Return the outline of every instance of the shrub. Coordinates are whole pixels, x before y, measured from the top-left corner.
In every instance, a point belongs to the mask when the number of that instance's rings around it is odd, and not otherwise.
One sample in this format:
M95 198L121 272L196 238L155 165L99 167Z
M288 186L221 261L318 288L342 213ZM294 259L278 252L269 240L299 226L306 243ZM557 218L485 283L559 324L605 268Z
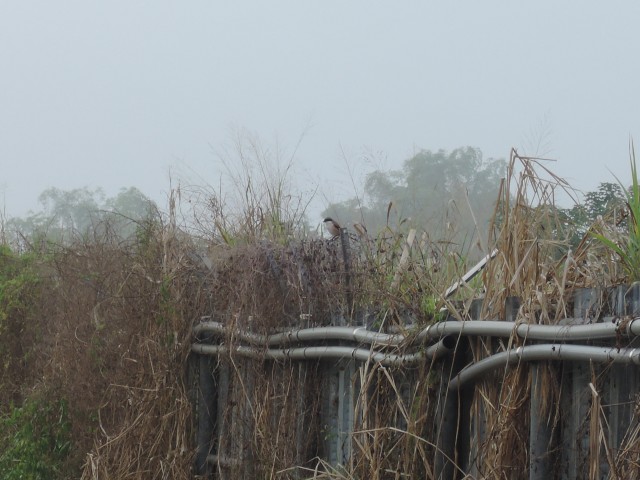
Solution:
M28 480L51 479L59 478L69 451L70 443L70 424L68 419L67 404L64 400L53 401L43 396L42 398L28 399L21 407L13 407L8 414L0 418L0 478L7 480Z

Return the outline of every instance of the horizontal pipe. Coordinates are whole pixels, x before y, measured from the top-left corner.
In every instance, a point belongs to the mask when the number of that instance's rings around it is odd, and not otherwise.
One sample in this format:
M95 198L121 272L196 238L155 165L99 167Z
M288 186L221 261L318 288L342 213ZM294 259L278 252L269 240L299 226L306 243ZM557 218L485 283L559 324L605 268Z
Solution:
M590 324L548 325L486 320L480 321L450 321L435 323L421 330L417 336L406 336L402 334L388 334L370 331L363 327L319 327L295 330L269 335L240 331L234 332L240 339L257 346L273 346L308 341L333 339L389 346L396 346L405 343L422 343L449 335L509 337L515 335L523 339L546 341L576 341L615 338L620 335L627 336L640 336L640 318L635 318L623 323L618 317L605 317L602 322ZM195 326L193 331L195 335L206 333L221 335L228 330L220 322L204 321Z
M501 321L451 321L436 323L425 328L418 334L417 339L423 341L428 338L435 338L442 335L452 335L510 337L514 334L518 337L524 339L548 341L576 341L615 338L620 335L625 336L640 336L640 318L635 318L626 323L622 322L619 317L605 317L602 322L590 324L551 325L522 323Z
M405 340L405 336L400 334L388 334L370 331L363 327L346 327L330 326L328 327L317 327L305 329L288 331L270 335L265 335L243 331L234 332L240 339L252 344L260 346L273 346L305 341L322 340L343 340L369 344L377 344L389 346L395 346L400 344ZM227 332L227 328L219 322L205 321L195 326L193 330L194 335L206 333L221 335Z
M351 358L362 361L373 361L386 366L414 364L424 359L435 359L450 353L455 349L456 339L452 337L446 337L422 352L407 354L394 354L378 352L373 350L343 346L304 347L287 349L273 349L261 350L254 347L242 346L233 346L233 352L242 356L256 359L279 360L343 359ZM229 353L229 347L223 345L193 344L192 351L200 354L217 355Z
M449 383L449 389L455 391L489 371L515 364L521 362L549 360L590 361L600 363L619 363L640 365L640 349L633 348L621 349L614 347L605 347L559 344L542 344L525 346L498 353L477 362L462 369Z

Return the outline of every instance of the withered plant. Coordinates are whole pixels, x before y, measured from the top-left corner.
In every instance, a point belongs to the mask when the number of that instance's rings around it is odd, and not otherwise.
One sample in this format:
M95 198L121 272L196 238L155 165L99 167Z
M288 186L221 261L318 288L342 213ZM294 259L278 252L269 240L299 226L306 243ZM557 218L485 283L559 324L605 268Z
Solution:
M557 189L572 193L566 182L553 174L542 159L523 157L512 150L507 175L502 187L494 218L490 242L499 252L483 272L483 283L486 288L479 319L504 319L507 314L505 307L508 298L516 297L520 306L515 320L528 323L556 323L558 319L569 316L567 301L571 292L569 280L565 274L559 273L566 263L568 244L554 203ZM495 374L476 386L472 407L472 417L483 418L483 427L476 424L471 435L478 444L470 460L482 478L525 478L528 471L528 463L530 378L527 365ZM545 418L557 416L559 394L557 378L553 374L554 370L546 370L537 387L540 395L548 400L543 414ZM507 341L479 337L472 342L472 353L476 361L501 350L517 346L521 341L513 337Z
M616 278L612 257L589 235L574 251L569 246L569 234L554 205L557 188L572 193L565 181L552 174L545 161L512 153L489 239L476 239L485 253L499 251L480 276L446 299L445 292L467 270L467 259L457 246L401 220L378 235L363 233L349 226L338 239L322 238L307 224L305 203L289 193L290 162L280 169L270 167L271 152L254 139L239 139L235 148L240 161L228 168L235 192L176 187L169 201L169 214L139 225L136 236L123 241L106 225L69 245L44 245L37 268L39 281L33 284L29 311L17 309L13 329L0 329L0 341L20 358L2 369L2 403L22 400L34 392L47 392L69 404L73 445L68 461L68 478L193 479L195 444L194 418L199 409L191 328L203 318L223 324L225 333L214 339L222 352L211 360L223 411L216 411L217 436L213 439L211 464L218 478L279 479L436 478L440 444L438 417L453 369L450 363L423 360L408 367L390 367L375 362L267 360L264 346L251 345L251 357L240 355L239 348L247 348L239 331L265 335L315 326L355 325L382 332L402 332L408 340L403 345L374 347L394 355L416 351L412 341L419 328L444 319L443 306L456 321L505 319L507 298L518 297L517 322L554 324L571 314L574 289L609 285ZM467 458L450 457L461 479L463 466L470 466L479 479L527 478L532 378L527 364L497 372L474 387L469 424L459 430L474 444ZM619 479L637 475L637 447L640 435L636 417L617 453L607 443L606 407L599 397L602 378L593 373L590 417L591 473L604 457ZM325 461L329 428L320 422L330 388L327 372L342 368L353 390L353 421L347 463L337 466ZM542 400L542 416L556 429L561 417L558 369L546 364L538 372L536 392ZM468 360L477 360L524 343L514 336L503 341L483 337L472 341ZM483 294L481 307L472 312L473 300Z

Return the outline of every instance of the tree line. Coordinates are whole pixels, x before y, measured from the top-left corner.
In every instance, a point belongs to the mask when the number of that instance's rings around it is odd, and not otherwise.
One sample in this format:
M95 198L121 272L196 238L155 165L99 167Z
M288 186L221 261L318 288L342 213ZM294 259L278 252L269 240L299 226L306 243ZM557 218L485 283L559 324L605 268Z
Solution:
M484 158L479 148L463 147L449 151L441 150L435 151L423 150L404 162L401 169L388 171L376 170L366 176L362 195L329 205L323 212L324 216L333 218L347 225L358 223L365 225L369 232L375 235L386 230L393 230L404 224L423 229L433 241L446 241L465 251L474 248L479 238L485 238L493 218L502 180L506 175L507 163L504 159ZM626 198L624 188L619 183L601 182L596 190L583 193L582 200L567 208L551 205L562 227L554 233L565 239L568 245L576 245L599 216L606 216L617 211L622 213Z

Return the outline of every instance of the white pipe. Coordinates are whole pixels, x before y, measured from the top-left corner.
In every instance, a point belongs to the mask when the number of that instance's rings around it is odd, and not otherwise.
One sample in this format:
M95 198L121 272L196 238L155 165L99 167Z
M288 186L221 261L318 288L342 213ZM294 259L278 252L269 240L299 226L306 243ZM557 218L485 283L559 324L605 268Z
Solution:
M344 359L351 358L357 360L378 362L386 366L397 365L415 364L425 358L433 360L441 356L453 352L456 342L454 337L446 337L422 352L401 355L378 352L373 350L343 346L304 347L287 349L273 349L261 350L254 347L242 346L233 346L233 352L242 356L257 359L279 360ZM192 351L200 354L217 355L229 353L229 347L224 345L192 344Z
M604 363L608 362L640 365L640 349L633 348L621 349L614 347L602 347L578 345L554 344L544 344L520 347L496 354L479 361L462 369L449 383L449 390L456 391L465 384L474 380L488 371L522 362L544 360L592 361L599 363Z

